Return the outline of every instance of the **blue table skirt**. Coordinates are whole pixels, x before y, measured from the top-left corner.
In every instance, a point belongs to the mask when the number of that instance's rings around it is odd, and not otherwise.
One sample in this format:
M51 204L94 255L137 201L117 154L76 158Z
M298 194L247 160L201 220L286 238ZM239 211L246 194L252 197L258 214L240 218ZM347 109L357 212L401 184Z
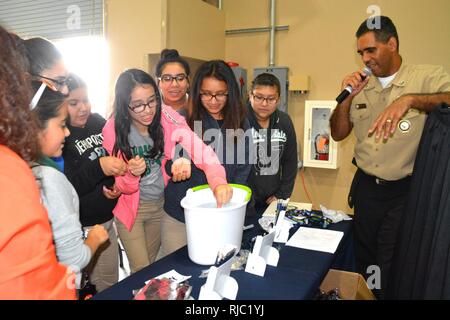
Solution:
M237 298L239 300L247 299L252 300L293 300L314 299L321 282L330 268L350 271L354 270L354 259L351 229L352 221L344 221L339 223L331 225L330 230L344 231L344 236L335 254L314 251L286 246L280 246L280 259L277 267L268 266L265 275L261 277L246 273L242 270L231 272L230 276L237 280L239 287ZM184 247L132 275L106 290L96 295L93 299L108 300L128 300L133 298L132 290L142 288L147 280L173 269L181 274L193 276L189 281L193 288L191 295L197 300L200 288L205 282L207 278L199 278L200 273L209 267L196 264L189 259L187 247ZM246 224L253 223L256 227L245 232L243 237L244 241L262 233L256 218L247 218ZM292 229L291 233L296 232Z

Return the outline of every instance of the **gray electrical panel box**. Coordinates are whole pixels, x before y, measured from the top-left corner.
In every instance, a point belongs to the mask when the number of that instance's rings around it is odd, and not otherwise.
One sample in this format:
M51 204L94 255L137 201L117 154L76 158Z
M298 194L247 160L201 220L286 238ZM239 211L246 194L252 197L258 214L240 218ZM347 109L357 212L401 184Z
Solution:
M244 102L247 98L247 73L246 69L243 68L238 66L234 66L232 67L231 67L235 76L240 92L241 97Z
M266 67L264 68L255 68L253 74L254 78L262 73L270 73L276 76L280 82L281 91L280 94L280 101L278 105L278 109L282 111L287 112L288 98L288 67Z

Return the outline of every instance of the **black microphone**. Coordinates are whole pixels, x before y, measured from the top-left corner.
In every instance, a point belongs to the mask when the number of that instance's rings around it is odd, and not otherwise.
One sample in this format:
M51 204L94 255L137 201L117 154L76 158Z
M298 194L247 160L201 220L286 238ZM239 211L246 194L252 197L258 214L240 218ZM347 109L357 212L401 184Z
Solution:
M337 96L336 100L339 104L341 103L352 93L353 89L349 84L348 86L346 86L344 90ZM364 75L361 75L362 81L364 81L366 77L371 75L372 73L371 69L366 66L365 68L364 66L363 72L365 73L365 77Z

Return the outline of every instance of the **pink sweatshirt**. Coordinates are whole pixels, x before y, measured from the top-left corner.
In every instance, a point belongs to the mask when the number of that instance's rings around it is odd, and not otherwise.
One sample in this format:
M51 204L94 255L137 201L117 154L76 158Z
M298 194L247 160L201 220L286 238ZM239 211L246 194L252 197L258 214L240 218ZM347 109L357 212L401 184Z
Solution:
M165 171L165 164L168 159L172 159L174 155L176 143L180 143L190 156L196 166L205 172L210 187L213 191L216 186L227 183L225 170L211 147L205 145L201 139L189 128L184 118L170 107L163 104L161 116L161 123L164 134L164 157L162 161L162 169L165 186L168 183L169 177ZM140 177L133 176L129 171L123 176L115 176L115 182L116 186L122 193L115 208L114 207L113 213L126 227L130 232L136 219L140 195L139 185ZM105 125L102 131L104 140L102 145L108 152L111 155L116 140L114 118L110 118Z

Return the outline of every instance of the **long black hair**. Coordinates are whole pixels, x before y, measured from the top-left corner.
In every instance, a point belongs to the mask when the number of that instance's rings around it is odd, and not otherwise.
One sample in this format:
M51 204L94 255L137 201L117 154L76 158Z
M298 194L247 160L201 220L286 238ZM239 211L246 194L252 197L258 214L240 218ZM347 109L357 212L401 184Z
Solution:
M147 73L138 69L128 69L119 75L115 87L114 113L116 138L113 150L113 155L117 156L119 151L124 155L126 160L132 159L131 147L128 140L128 136L130 132L131 120L129 113L129 105L131 101L131 94L135 87L143 85L151 85L154 90L157 103L155 115L152 122L148 127L148 132L154 143L152 150L150 152L150 158L154 158L163 154L164 144L164 136L161 124L161 97L157 86L153 78Z
M43 38L35 37L37 38L31 38L24 41L27 53L28 58L30 62L29 71L32 75L40 75L43 71L47 69L51 69L55 64L57 62L62 59L62 56L54 44L47 40Z
M211 77L226 83L228 91L228 95L225 106L222 110L222 113L224 121L224 128L229 129L244 129L245 113L240 95L239 88L236 79L232 70L223 60L212 60L202 64L197 71L194 77L191 93L192 100L188 119L188 123L192 130L194 129L194 121L206 119L207 111L201 102L200 90L202 82L205 78Z

